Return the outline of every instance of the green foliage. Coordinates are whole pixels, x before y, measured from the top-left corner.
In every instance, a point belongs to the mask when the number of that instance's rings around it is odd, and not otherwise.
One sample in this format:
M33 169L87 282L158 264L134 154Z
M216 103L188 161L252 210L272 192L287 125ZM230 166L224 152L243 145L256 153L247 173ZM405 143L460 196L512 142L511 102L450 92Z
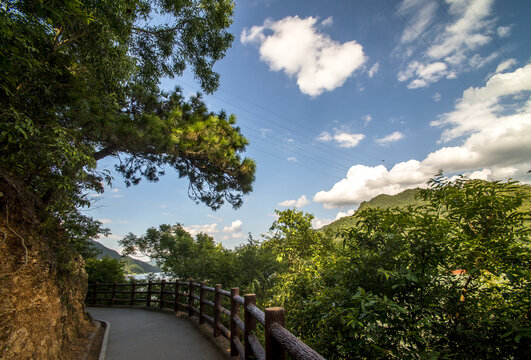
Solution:
M268 249L262 248L258 242L250 238L247 244L242 245L233 250L226 249L220 244L216 244L213 238L203 233L197 234L194 239L180 224L173 225L161 225L157 228L149 228L144 236L137 236L130 233L119 242L124 248L123 254L136 254L140 253L156 260L158 265L164 273L173 275L173 277L184 279L193 279L199 281L206 281L211 284L221 283L226 289L236 285L243 291L251 290L260 296L264 296L266 290L272 287L280 265L275 259L275 255Z
M86 260L85 268L88 275L88 282L91 284L97 283L102 284L122 283L125 281L124 270L124 264L120 260L106 257L101 259L97 259L91 258Z
M398 207L417 206L423 205L425 203L422 199L418 198L419 189L409 189L394 195L381 194L368 201L365 201L360 204L357 210L358 212L367 208L383 208L381 209ZM329 233L334 236L335 236L343 230L356 226L357 222L357 217L354 215L341 218L329 224L324 226L319 230L324 233Z
M430 188L419 193L427 205L407 208L367 208L357 213L358 225L342 233L344 242L325 257L314 258L306 270L292 275L282 286L284 290L279 298L287 309L289 324L302 338L328 358L529 358L531 330L529 321L530 275L529 237L531 229L524 224L530 213L519 210L524 198L520 187L511 182L506 183L458 180L454 183L439 177L430 182Z
M530 187L509 183L460 180L451 182L440 175L431 181L428 189L413 191L418 197L414 205L396 207L382 206L366 206L355 214L356 226L343 230L339 242L329 233L315 230L311 227L312 215L292 209L277 212L278 217L261 243L250 238L248 243L232 251L215 244L212 238L203 234L193 237L180 226L161 225L158 229L152 228L141 238L130 234L121 243L132 252L138 251L157 259L163 269L179 277L221 283L224 287L239 286L243 293L256 292L263 306L285 306L287 315L287 328L328 359L379 358L409 359L502 358L526 359L530 357L531 330L529 316L531 287L529 210L525 206Z
M154 272L160 272L160 269L145 262L127 256L123 256L115 250L110 249L99 243L91 239L88 244L90 249L96 254L92 257L96 258L101 259L105 257L116 259L121 261L124 265L124 271L126 275L132 274L136 274Z
M151 1L145 0L91 1L68 0L56 1L24 1L6 0L0 4L0 137L0 171L23 181L43 206L45 223L53 231L59 223L69 234L73 245L82 250L86 240L104 232L102 224L80 214L79 209L90 205L88 192L103 192L104 184L112 182L109 171L96 169L97 161L110 155L119 161L116 170L124 176L128 185L138 183L141 178L156 182L165 169L172 168L181 176L189 179L189 195L195 201L216 209L226 202L236 207L241 207L243 196L251 191L255 170L254 162L241 156L248 142L235 124L235 117L209 112L199 95L185 101L178 88L168 93L161 92L158 85L162 77L179 76L189 66L206 92L211 94L219 85L219 76L212 70L215 62L222 58L232 42L234 36L226 31L232 22L233 2L229 0L191 0Z

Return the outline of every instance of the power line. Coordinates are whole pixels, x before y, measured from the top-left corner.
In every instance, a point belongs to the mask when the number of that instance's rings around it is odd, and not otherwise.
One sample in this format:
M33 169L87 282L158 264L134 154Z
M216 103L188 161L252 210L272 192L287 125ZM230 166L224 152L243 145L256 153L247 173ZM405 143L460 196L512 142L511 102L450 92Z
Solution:
M250 110L240 105L234 104L218 95L214 96L210 96L214 99L224 104L227 104L233 107L239 108L241 110L265 121L273 124L276 126L284 129L291 133L296 134L293 136L301 138L306 143L308 139L297 131L283 124L257 113ZM316 144L322 147L327 148L328 151L332 151L339 155L343 156L347 161L352 161L353 158L367 165L368 161L358 157L351 154L347 154L329 145L319 142ZM297 125L305 132L309 134L308 129L300 124L301 123L293 122ZM235 95L231 95L244 102L254 103L251 101L249 101L241 97ZM279 115L272 113L273 115L278 117L283 120L290 121L282 117ZM368 155L361 151L357 150L357 152L362 154L369 158ZM181 81L185 84L192 87L195 87L185 81ZM313 136L309 137L312 141L314 140ZM220 90L220 92L228 92L225 90ZM258 106L260 107L265 109L263 106Z

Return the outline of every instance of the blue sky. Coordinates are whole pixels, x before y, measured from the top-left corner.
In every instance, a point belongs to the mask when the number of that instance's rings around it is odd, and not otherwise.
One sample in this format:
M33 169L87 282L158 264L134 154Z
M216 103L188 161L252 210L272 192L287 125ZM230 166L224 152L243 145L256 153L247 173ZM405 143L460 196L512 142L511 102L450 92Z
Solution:
M315 214L315 228L352 213L360 203L382 193L395 194L406 189L421 186L441 168L447 175L464 174L473 178L494 179L511 178L530 183L531 162L531 0L414 0L302 1L250 0L237 2L231 32L236 36L233 46L214 69L221 74L221 86L215 95L204 97L211 111L225 110L236 115L243 134L251 141L245 155L257 161L257 173L253 191L237 211L226 205L216 212L190 200L187 195L187 182L170 171L157 183L142 181L139 185L127 188L118 174L113 185L101 196L94 196L93 206L86 212L111 229L112 235L97 241L118 250L117 241L129 232L140 235L153 225L181 223L193 234L203 230L229 249L245 242L249 232L256 238L267 232L274 219L274 211L294 207ZM181 78L163 81L162 86L168 89L180 85L189 96L201 89L191 74L187 73ZM104 159L99 166L110 168L114 162Z

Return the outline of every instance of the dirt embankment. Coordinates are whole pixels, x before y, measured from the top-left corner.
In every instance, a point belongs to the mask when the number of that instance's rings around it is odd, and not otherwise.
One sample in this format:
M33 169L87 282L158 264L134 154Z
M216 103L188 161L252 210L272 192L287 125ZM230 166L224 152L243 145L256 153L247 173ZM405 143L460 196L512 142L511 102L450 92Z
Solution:
M73 353L83 351L79 348L90 326L90 321L84 313L83 303L86 292L86 275L82 258L74 252L61 248L61 232L57 230L57 237L50 238L50 231L43 233L36 212L38 205L20 184L0 173L0 359L72 359Z

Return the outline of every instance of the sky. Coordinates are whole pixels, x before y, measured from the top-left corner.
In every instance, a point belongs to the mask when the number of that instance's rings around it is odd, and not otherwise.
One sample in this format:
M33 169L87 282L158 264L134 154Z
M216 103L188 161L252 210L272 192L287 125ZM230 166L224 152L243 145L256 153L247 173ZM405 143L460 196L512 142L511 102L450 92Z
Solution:
M256 239L267 232L275 219L275 210L295 208L314 214L314 227L318 228L340 217L353 214L360 203L383 193L393 195L406 189L422 186L441 169L449 176L459 175L490 180L514 179L530 184L531 153L531 0L361 0L353 1L271 0L237 1L231 31L235 37L232 47L214 69L222 76L218 92L204 98L210 110L216 112L222 109L237 116L237 125L250 142L244 155L257 161L257 171L252 193L244 197L244 205L236 210L227 204L215 212L187 197L188 183L170 170L156 183L144 182L128 188L117 173L113 183L102 196L92 195L93 205L85 213L99 220L111 230L111 235L97 240L106 246L120 251L118 241L129 232L142 236L149 227L180 223L193 235L204 231L228 249L246 243L249 233ZM161 82L163 88L172 89L179 84L189 96L200 90L199 83L187 71L182 77ZM113 159L103 159L98 166L113 168Z

